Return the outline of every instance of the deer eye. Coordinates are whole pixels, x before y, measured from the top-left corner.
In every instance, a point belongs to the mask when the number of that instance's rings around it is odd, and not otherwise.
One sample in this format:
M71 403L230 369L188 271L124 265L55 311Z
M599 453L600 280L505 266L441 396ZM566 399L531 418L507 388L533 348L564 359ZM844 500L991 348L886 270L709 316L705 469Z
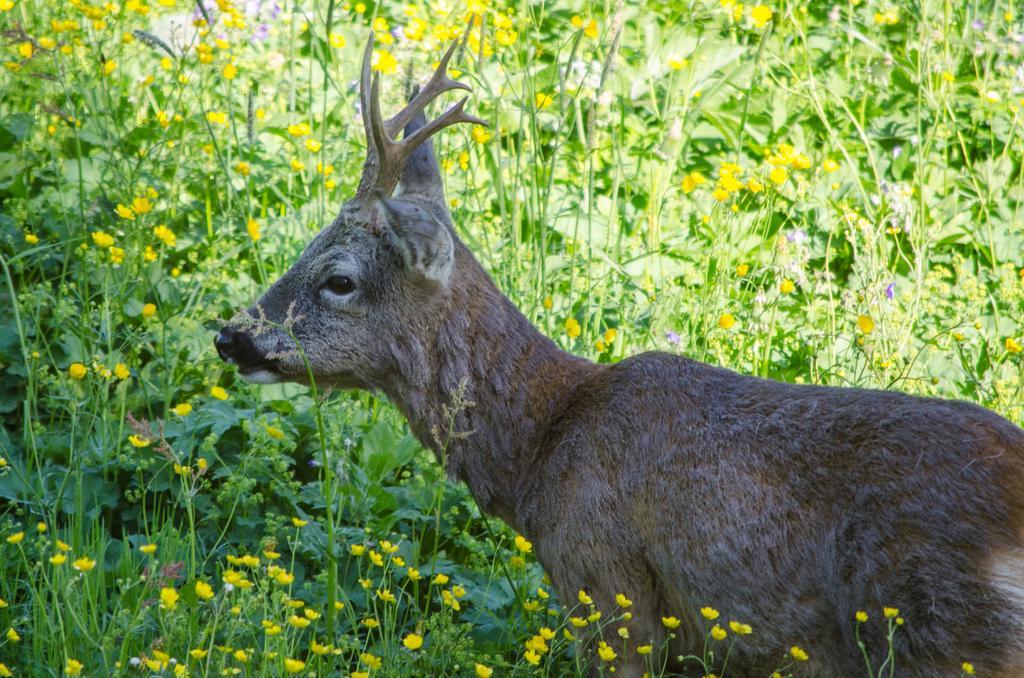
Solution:
M337 295L345 295L355 291L355 283L350 277L341 275L335 275L328 278L324 283L323 288Z

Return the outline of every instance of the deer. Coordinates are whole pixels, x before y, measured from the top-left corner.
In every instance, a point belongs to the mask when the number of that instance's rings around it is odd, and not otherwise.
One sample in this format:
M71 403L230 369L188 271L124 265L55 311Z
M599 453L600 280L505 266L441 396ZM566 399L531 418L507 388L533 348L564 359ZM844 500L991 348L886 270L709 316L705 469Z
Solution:
M424 109L444 93L472 88L447 76L454 42L426 83L393 118L382 119L379 74L371 75L372 32L363 56L357 91L368 151L356 192L258 301L219 329L214 348L243 380L259 384L291 382L382 393L398 408L422 444L440 454L437 430L465 432L446 441L447 473L466 484L480 507L528 539L561 599L572 604L583 590L606 617L621 613L619 593L630 599L629 639L615 661L620 676L640 676L647 667L637 645L668 643L672 659L700 653L709 627L699 611L706 606L753 628L731 646L729 676L768 676L794 644L806 651L798 676L864 676L866 659L878 668L888 652L883 607L898 608L902 624L892 640L898 676L960 676L962 662L971 661L981 676L1024 676L1024 431L997 414L968 402L918 397L894 391L793 384L740 374L675 354L648 351L602 365L564 351L533 326L503 293L456 233L431 137L459 123L485 124L464 110L468 95L428 122ZM855 631L857 611L867 611L871 619ZM453 413L450 404L456 397L473 404ZM679 621L672 630L662 622L669 616Z

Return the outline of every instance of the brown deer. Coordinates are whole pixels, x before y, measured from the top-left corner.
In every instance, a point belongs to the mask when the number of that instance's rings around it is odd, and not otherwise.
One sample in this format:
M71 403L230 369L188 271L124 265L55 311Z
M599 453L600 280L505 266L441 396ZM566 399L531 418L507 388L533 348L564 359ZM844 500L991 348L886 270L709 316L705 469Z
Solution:
M215 343L220 356L250 382L308 382L306 363L318 384L382 392L401 410L424 445L435 448L457 393L475 404L458 413L454 429L468 433L448 442L448 472L466 482L481 507L530 539L563 600L573 602L583 588L606 615L614 615L619 591L631 598L630 643L659 643L668 636L661 617L678 616L670 655L699 654L707 628L698 611L705 604L754 627L731 650L730 676L767 676L793 644L810 654L799 675L844 677L864 674L864 660L853 633L858 609L873 615L860 631L874 667L886 656L881 607L896 606L905 622L894 638L900 676L960 676L960 662L972 661L981 675L1024 676L1024 430L974 404L877 391L793 385L746 376L674 355L648 352L605 366L566 353L535 329L503 294L455 234L430 136L455 123L480 122L463 111L464 99L428 123L423 109L445 91L469 88L445 75L454 44L426 85L392 119L381 119L378 78L370 76L371 35L362 64L359 96L369 152L356 194L255 306L219 331ZM631 649L619 652L619 675L636 676L644 670L644 660ZM302 348L297 353L284 323Z

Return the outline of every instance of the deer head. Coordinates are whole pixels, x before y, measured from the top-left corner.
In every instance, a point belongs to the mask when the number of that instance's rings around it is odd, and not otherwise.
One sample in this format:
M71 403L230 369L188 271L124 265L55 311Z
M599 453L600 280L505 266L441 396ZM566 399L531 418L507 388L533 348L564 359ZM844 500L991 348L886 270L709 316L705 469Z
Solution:
M313 239L295 264L250 307L222 328L214 341L221 359L237 365L241 377L256 384L286 381L307 382L311 375L318 383L345 388L378 388L401 363L403 348L430 346L430 333L447 300L452 280L456 240L430 136L455 123L486 124L462 111L468 96L428 123L423 110L445 91L471 88L447 77L447 66L458 44L453 42L424 88L414 90L408 105L391 118L383 121L379 97L379 76L371 76L371 60L374 40L372 32L365 48L359 84L360 108L367 141L367 155L356 195L342 207L336 219ZM404 128L403 139L394 138Z

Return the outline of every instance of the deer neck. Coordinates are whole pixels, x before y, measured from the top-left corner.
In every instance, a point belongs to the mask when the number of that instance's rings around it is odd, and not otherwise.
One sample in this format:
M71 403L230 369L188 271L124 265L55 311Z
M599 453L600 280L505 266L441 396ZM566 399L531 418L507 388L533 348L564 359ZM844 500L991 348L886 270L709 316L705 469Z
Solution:
M593 363L560 350L553 341L539 332L502 293L461 244L456 255L459 286L452 288L450 303L439 321L435 345L422 347L423 360L408 357L421 351L404 347L395 355L407 363L396 382L384 390L409 421L420 442L433 449L451 477L465 481L483 510L498 516L517 529L516 505L520 483L528 477L549 425L567 403L583 375L597 367Z

